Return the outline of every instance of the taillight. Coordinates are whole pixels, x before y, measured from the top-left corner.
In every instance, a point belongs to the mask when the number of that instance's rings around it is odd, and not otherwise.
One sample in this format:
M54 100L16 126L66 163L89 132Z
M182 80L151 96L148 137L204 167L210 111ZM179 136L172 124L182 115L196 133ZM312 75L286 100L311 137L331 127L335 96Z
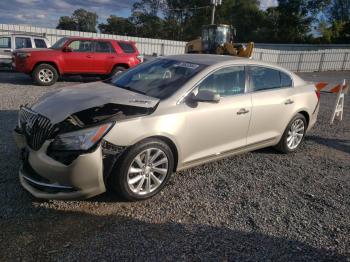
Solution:
M144 56L140 54L137 56L137 59L141 62L139 63L143 63L144 59Z

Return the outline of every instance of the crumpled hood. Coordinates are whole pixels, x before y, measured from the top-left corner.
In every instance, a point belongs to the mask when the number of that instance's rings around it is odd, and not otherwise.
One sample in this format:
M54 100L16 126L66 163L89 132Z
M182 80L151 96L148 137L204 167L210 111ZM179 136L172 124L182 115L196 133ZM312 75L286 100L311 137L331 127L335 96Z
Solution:
M94 83L83 84L65 88L49 93L40 98L38 102L31 107L32 110L50 119L53 125L64 120L69 116L73 114L90 108L104 105L110 103L114 104L127 105L145 108L153 108L158 104L159 99L130 91L102 82L92 82Z

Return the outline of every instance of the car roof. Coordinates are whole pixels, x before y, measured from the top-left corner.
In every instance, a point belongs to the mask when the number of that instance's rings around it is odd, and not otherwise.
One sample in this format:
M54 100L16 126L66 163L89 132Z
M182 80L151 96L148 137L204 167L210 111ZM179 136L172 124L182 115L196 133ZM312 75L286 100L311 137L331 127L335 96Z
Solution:
M225 55L205 54L182 54L180 55L176 55L166 56L166 58L168 58L176 60L189 62L194 63L202 64L210 66L211 65L217 64L222 62L233 61L242 61L246 62L250 59L239 57L237 57Z
M134 43L133 41L127 40L120 40L109 38L99 38L87 37L71 36L65 36L66 38L71 39L75 39L92 40L96 40L109 41L113 41L129 43Z
M8 34L0 35L0 37L8 37L12 36L23 37L32 37L44 39L48 39L47 38L41 35L40 37L40 35L30 34L19 34L16 33L12 34Z
M272 68L293 74L292 72L276 64L248 58L233 56L226 55L204 54L183 54L179 55L174 55L163 57L167 58L185 62L201 64L209 66L216 66L236 64L248 65L252 65L263 66Z

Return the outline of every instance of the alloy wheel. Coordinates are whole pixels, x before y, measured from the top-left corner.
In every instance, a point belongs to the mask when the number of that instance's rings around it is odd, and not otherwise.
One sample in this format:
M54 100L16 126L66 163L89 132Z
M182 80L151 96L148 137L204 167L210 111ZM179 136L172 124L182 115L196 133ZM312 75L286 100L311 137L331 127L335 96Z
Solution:
M54 78L54 74L50 69L44 68L46 69L41 69L38 74L39 74L38 78L39 78L41 82L46 83L47 83L51 82Z
M300 119L296 119L292 124L288 132L287 141L287 145L290 150L293 150L298 147L303 138L305 129L305 125L303 121Z
M145 195L150 193L157 189L164 181L168 173L169 161L167 156L161 149L157 148L148 148L137 155L133 160L128 170L127 178L127 182L130 190L134 193L140 195Z

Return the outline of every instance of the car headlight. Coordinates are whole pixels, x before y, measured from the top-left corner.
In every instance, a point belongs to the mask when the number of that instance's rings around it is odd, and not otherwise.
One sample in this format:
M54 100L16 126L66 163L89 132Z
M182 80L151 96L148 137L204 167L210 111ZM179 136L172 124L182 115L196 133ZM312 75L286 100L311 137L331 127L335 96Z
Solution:
M62 151L73 150L84 150L82 151L88 150L98 143L103 137L111 128L113 125L113 123L108 123L102 125L77 131L61 134L57 136L50 146L52 150Z

